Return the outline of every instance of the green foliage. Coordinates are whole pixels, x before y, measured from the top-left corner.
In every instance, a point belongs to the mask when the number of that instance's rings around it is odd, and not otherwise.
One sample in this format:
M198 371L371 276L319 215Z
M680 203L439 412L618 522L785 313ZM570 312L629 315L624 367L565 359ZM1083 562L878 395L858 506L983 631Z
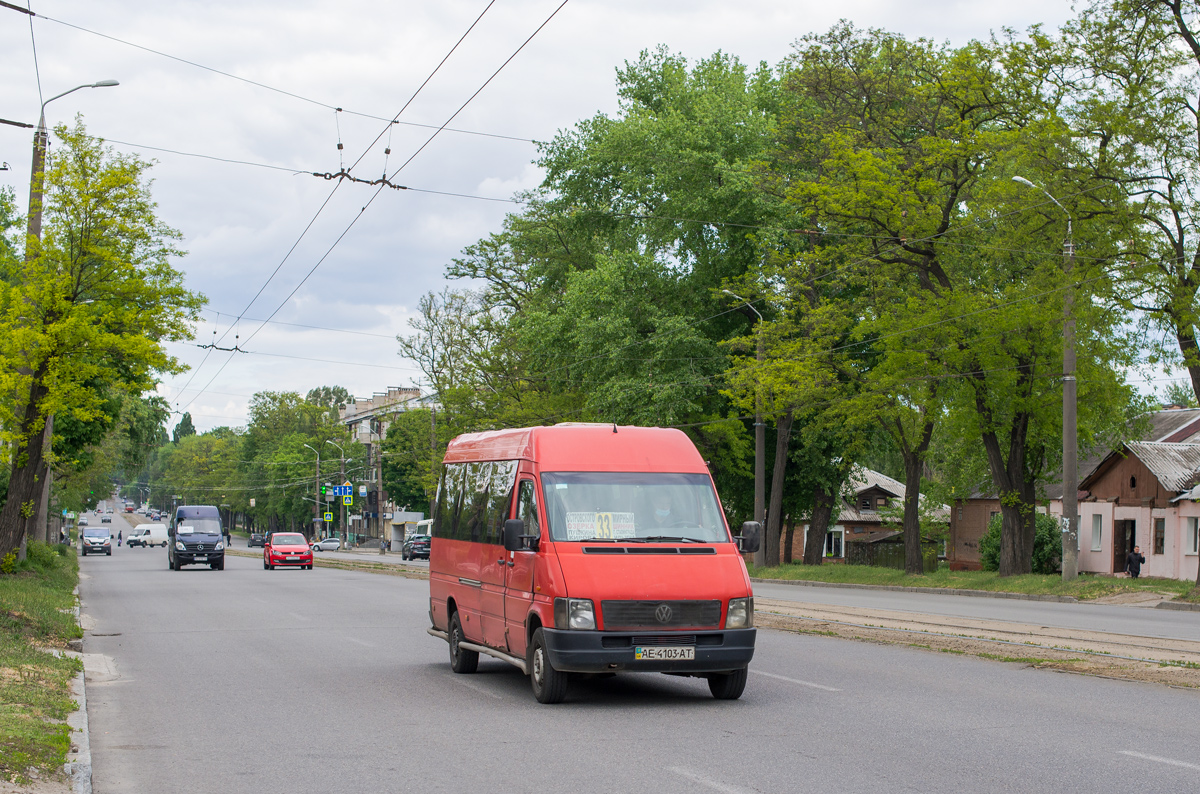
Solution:
M1039 512L1036 516L1036 529L1032 560L1032 574L1053 574L1061 571L1062 538L1058 520L1053 516ZM989 522L987 531L978 544L983 571L999 571L1001 544L1001 531L1002 515L996 514Z
M1171 381L1160 391L1159 398L1164 406L1176 405L1185 408L1193 408L1200 407L1194 389L1189 381Z
M0 573L9 574L13 573L16 566L17 556L15 552L9 552L0 559Z
M384 457L382 464L384 487L393 503L402 508L407 505L409 510L426 513L436 492L440 460L433 449L431 436L432 420L431 411L426 408L406 411L393 415L386 436L381 445Z
M196 431L189 412L185 412L182 416L180 421L175 427L172 434L172 440L175 444L179 444L181 440L189 436L195 435Z

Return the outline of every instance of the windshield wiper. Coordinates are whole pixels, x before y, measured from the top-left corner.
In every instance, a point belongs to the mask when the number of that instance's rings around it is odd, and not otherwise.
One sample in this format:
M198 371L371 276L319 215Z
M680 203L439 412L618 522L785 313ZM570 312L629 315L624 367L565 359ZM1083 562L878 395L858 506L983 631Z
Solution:
M650 536L643 538L644 541L653 542L679 541L693 543L708 543L708 541L682 536Z

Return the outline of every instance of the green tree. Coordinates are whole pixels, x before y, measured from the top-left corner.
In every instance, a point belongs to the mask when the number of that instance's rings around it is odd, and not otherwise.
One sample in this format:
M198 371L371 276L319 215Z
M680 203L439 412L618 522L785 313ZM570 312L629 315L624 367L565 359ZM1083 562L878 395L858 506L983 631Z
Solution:
M0 431L13 451L7 501L0 513L0 556L17 546L29 527L52 454L45 433L47 416L90 421L101 413L107 389L96 389L97 383L135 394L152 389L156 374L179 372L183 367L163 350L162 341L189 338L202 299L187 290L170 260L183 253L173 243L179 234L157 220L146 177L149 164L132 155L119 155L87 135L81 121L72 128L56 127L62 146L45 172L44 241L29 238L25 258L10 265L8 277L0 283Z
M419 506L422 513L429 508L436 494L437 480L440 461L435 452L435 441L432 437L432 412L428 409L416 409L393 414L385 438L381 444L383 458L382 463L383 485L393 503L414 509Z
M185 412L182 416L180 422L176 425L172 434L172 441L178 445L187 436L195 435L196 431L189 412Z

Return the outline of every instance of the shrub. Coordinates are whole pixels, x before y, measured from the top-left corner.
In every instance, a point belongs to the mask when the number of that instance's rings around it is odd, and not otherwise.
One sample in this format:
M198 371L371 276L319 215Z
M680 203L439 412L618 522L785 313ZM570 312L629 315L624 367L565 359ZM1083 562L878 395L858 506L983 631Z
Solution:
M1054 516L1038 513L1035 522L1035 535L1032 564L1032 572L1036 574L1053 574L1060 571L1062 541L1059 520ZM1002 516L998 513L989 521L987 533L980 540L979 549L982 568L986 571L997 571L999 567Z
M16 564L16 552L8 552L0 561L0 573L7 574L11 574L14 572Z

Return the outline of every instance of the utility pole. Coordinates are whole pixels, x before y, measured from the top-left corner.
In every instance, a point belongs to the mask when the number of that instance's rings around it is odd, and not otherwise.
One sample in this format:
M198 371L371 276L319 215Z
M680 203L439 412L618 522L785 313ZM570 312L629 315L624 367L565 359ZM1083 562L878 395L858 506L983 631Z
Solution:
M377 426L379 439L378 453L376 457L376 512L381 540L380 553L385 553L385 545L387 541L383 515L384 502L382 470L383 454L382 447L383 435L382 418Z
M1067 283L1063 299L1063 431L1062 524L1061 566L1063 581L1071 581L1078 576L1078 529L1077 414L1077 392L1075 338L1075 322L1073 317L1074 287L1072 282L1075 259L1075 249L1073 241L1073 220L1069 211L1044 188L1020 176L1014 176L1013 180L1041 191L1067 215L1068 224L1064 250L1063 272Z
M320 455L317 449L305 443L303 446L315 452L316 458L314 501L314 510L313 531L318 538L322 534L320 529L322 518L321 514L322 506L321 500L320 471Z
M345 475L345 464L346 460L345 455L344 448L340 445L330 440L325 442L338 448L341 454L340 461L340 473L339 486L346 482ZM344 498L338 500L341 502L341 524L342 535L341 539L343 544L347 543L347 512Z
M757 364L755 394L756 411L755 418L755 446L754 519L760 526L764 524L765 504L765 425L763 421L761 383L763 358L764 354L762 333L763 319L762 315L750 302L725 288L723 292L737 299L753 311L758 318L756 360ZM754 566L762 566L766 562L765 542L760 544L759 550L754 554Z

